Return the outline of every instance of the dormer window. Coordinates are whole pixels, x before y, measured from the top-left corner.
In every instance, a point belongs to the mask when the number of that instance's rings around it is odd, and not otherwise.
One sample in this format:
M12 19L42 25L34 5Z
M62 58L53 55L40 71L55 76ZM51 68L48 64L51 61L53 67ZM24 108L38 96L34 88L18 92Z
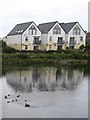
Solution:
M80 29L78 25L74 27L76 28L73 29L73 35L80 35L81 30Z
M53 30L53 34L61 34L61 30L59 26L57 25L56 25Z
M29 29L29 35L36 35L37 34L37 30L33 24Z

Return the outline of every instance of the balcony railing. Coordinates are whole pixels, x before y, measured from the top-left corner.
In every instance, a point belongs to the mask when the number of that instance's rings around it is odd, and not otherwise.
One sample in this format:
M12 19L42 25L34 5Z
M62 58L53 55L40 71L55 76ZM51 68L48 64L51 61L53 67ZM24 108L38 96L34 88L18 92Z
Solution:
M66 42L62 40L63 41L58 41L57 43L58 45L62 45Z
M69 42L70 45L75 45L76 43L76 41L72 41L74 42Z
M41 40L34 40L33 44L36 45L40 45L41 44Z

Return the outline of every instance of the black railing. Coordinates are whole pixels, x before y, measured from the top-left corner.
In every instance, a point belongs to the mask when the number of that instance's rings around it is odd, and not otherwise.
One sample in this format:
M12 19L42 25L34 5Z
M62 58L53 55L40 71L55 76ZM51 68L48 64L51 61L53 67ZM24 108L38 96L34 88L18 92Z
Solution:
M73 42L69 42L69 44L73 44L73 45L77 43L74 41Z
M36 45L40 45L41 43L41 41L39 40L34 40L33 44Z
M66 42L62 40L63 41L58 41L57 44L60 45L64 44Z

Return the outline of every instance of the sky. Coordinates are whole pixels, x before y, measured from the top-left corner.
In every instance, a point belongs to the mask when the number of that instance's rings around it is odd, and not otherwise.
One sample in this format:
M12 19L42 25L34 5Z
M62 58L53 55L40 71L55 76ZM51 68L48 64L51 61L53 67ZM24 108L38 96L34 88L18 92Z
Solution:
M56 21L59 21L60 23L65 22L65 23L69 22L73 22L78 21L83 28L84 30L88 31L88 1L90 0L0 0L0 37L3 37L7 35L16 24L27 22L34 21L37 25L41 23Z

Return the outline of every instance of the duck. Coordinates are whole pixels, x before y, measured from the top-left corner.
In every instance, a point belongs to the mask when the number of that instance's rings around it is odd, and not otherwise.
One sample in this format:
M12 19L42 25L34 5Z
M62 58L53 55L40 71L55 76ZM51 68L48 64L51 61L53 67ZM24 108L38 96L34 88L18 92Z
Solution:
M14 100L11 101L14 102Z
M7 95L10 96L10 94Z
M21 96L19 95L17 95L17 98Z
M27 103L25 103L25 107L29 107L31 106Z
M10 103L10 101L7 101L7 103Z
M6 94L4 98L7 99L7 98Z

